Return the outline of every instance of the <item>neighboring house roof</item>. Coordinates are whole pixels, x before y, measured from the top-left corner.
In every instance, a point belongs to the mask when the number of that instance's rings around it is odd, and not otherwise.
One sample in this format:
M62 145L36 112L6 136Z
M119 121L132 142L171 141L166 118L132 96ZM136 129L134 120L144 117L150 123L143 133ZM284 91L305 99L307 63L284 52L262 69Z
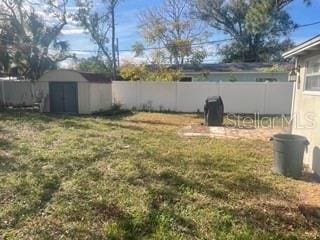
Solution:
M296 56L305 54L308 52L320 50L320 34L311 39L304 42L300 44L294 48L284 53L282 56L285 58L295 57Z
M287 63L234 63L219 63L215 64L202 64L198 65L186 64L181 66L182 70L186 72L202 72L202 71L227 73L230 72L268 72L263 70L274 67L272 66L279 65L283 71L277 71L280 72L287 72L288 69L290 69L291 64ZM176 66L172 66L172 68L179 68Z

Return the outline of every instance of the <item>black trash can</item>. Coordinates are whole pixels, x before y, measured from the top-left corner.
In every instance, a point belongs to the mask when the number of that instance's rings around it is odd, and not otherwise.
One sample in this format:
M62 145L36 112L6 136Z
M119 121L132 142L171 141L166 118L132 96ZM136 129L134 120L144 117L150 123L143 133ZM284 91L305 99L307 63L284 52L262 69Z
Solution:
M214 96L212 97L208 97L206 100L204 108L204 112L205 122L207 126L220 126L223 124L224 112L224 105L221 97L219 96Z
M308 140L303 136L288 134L276 134L270 139L273 141L274 157L274 163L273 170L274 172L288 177L297 178L302 175L303 167L303 161L304 153L307 148L309 144Z

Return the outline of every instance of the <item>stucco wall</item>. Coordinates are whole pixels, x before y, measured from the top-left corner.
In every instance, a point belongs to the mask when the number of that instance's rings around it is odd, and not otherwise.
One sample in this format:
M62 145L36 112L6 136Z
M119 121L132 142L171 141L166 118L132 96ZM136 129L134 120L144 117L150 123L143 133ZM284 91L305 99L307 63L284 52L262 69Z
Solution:
M273 78L277 79L278 82L287 82L288 80L288 73L253 73L249 72L245 73L240 72L230 73L221 73L217 72L219 73L210 73L208 77L204 78L201 74L190 74L186 73L185 76L189 76L193 78L193 81L204 81L217 82L219 81L228 82L232 79L236 80L238 82L256 82L257 79L262 78Z
M90 111L91 113L104 111L109 110L112 106L112 84L91 83L90 83Z
M298 58L298 63L301 67L300 72L300 78L301 84L295 83L294 87L293 104L293 108L292 113L293 119L292 132L295 134L303 135L309 140L310 144L307 151L305 155L304 162L308 167L320 175L320 92L314 92L314 95L310 95L304 91L305 78L306 66L306 60L311 57L318 56L320 59L320 51L315 55L311 56L311 55Z

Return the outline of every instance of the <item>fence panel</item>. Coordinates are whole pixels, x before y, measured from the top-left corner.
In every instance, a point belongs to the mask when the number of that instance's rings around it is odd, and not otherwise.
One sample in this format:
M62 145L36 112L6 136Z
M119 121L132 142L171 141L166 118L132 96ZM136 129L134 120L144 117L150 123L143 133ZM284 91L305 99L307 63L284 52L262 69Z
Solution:
M32 83L28 81L24 81L4 80L0 80L0 103L9 106L32 106L33 102L32 89Z
M219 95L219 86L217 83L199 82L194 82L186 83L181 82L177 83L178 88L177 91L177 110L183 112L192 112L203 111L204 103L207 97L210 96L214 96Z
M137 84L138 86L138 82L131 81L127 82L118 82L114 81L112 84L112 90L113 102L116 104L121 104L123 108L127 109L131 109L138 106L138 94L137 92L138 90Z
M177 111L177 86L175 82L154 82L146 81L144 82L138 82L137 86L138 88L138 104L137 109L149 109L159 111L168 110Z
M229 113L265 113L265 105L264 107L265 99L264 100L266 85L265 83L220 83L220 94L224 102L225 107L225 111Z
M182 83L184 82L113 82L113 98L125 108L148 109L157 111L162 110L168 110L182 112L191 112L202 111L205 100L208 96L221 95L225 104L225 111L231 113L245 113L250 114L254 113L267 114L290 114L292 97L292 83L283 82L279 83L248 83L244 82L232 83L198 82Z
M192 112L203 111L203 107L205 100L208 96L221 95L225 104L225 111L231 113L250 113L273 114L290 114L292 97L292 83L280 82L282 83L239 83L193 82L188 83L180 82L151 82L147 81L141 82L124 82L114 81L112 86L114 103L120 103L123 108L131 109L133 108L160 111L170 110L180 112ZM28 81L0 81L0 103L4 103L13 106L31 106L34 100L33 96L37 90L37 85L33 85Z
M292 83L269 83L271 84L267 84L266 95L266 103L265 113L268 114L279 114L286 113L288 114L292 111L288 111L288 109L291 110L292 99L293 89Z

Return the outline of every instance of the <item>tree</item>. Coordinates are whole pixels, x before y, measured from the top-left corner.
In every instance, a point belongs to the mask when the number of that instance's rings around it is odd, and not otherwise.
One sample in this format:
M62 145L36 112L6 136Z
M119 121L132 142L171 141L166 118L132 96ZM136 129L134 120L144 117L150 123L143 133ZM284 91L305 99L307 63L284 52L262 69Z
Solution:
M191 10L190 0L164 0L163 6L149 9L140 13L139 17L140 21L139 27L142 35L148 44L156 48L164 45L164 47L168 56L166 58L170 64L181 65L190 60L195 55L199 56L198 51L204 52L204 50L199 47L194 47L194 44L196 44L207 39L207 34L203 29L200 23L192 17L190 10ZM198 60L203 61L204 56L203 58ZM160 48L159 51L163 52Z
M32 80L37 80L46 70L56 68L58 63L72 56L67 53L68 47L68 42L59 40L59 36L63 28L67 23L67 15L66 6L69 0L62 0L58 2L53 0L46 0L37 2L36 0L30 2L26 0L0 0L0 33L1 43L6 47L6 51L1 58L2 66L5 61L8 65L4 68L10 69L14 66L18 74ZM50 24L45 22L43 18L38 13L42 11L53 20Z
M88 57L90 58L81 59L78 61L75 68L80 71L98 73L103 73L107 74L111 73L111 69L106 66L104 61L99 57Z
M12 63L12 59L9 53L9 50L10 46L8 45L9 35L9 31L7 31L7 27L5 23L0 24L0 76L3 75L8 76L6 75L10 75L10 67Z
M127 62L123 64L120 69L120 74L123 79L128 80L134 81L141 80L145 80L147 79L148 71L145 65L143 64L137 65L139 64L135 64L128 62Z
M121 68L120 73L121 77L126 80L130 80L135 81L139 80L154 81L178 81L180 80L182 76L182 72L179 70L173 69L164 65L151 65L147 66L143 64L135 64L128 62L124 64L123 64Z
M293 45L290 40L281 41L282 37L287 37L290 32L294 30L296 26L285 9L293 0L196 0L193 5L195 14L214 28L223 32L232 38L231 42L223 47L219 51L223 58L224 62L240 61L247 62L256 62L278 60L281 53ZM309 0L305 0L306 4L311 2Z
M147 78L147 80L152 81L177 81L181 80L182 76L182 71L179 69L173 69L169 67L162 65L157 65L159 66L154 66L154 68L149 70Z
M279 8L283 8L290 4L291 3L295 1L296 0L276 0L276 2ZM310 5L312 1L313 0L303 0L304 3L308 5Z
M103 54L107 59L109 67L112 69L113 77L116 78L117 72L116 45L115 47L115 8L119 5L120 0L105 0L95 1L96 6L94 6L92 0L77 0L77 5L79 9L75 17L75 18L80 24L83 27L88 31L92 39L99 48L99 52ZM110 33L111 35L111 53L110 50ZM99 8L95 7L99 5Z
M142 56L144 55L145 48L143 44L140 42L135 42L132 46L132 50L135 54L135 57Z

